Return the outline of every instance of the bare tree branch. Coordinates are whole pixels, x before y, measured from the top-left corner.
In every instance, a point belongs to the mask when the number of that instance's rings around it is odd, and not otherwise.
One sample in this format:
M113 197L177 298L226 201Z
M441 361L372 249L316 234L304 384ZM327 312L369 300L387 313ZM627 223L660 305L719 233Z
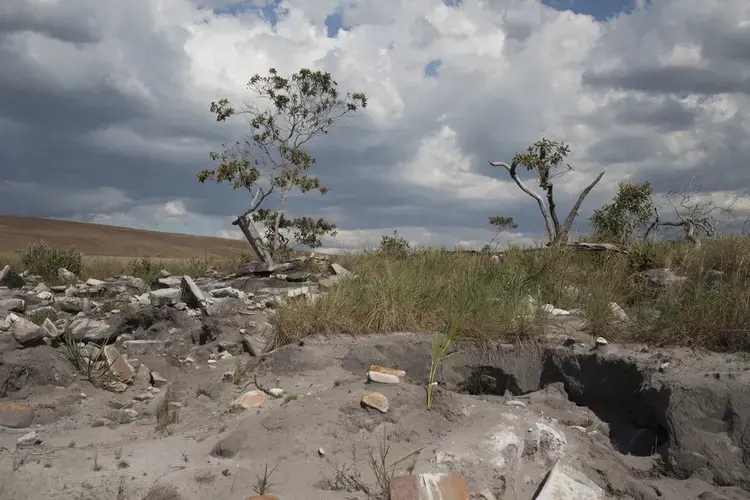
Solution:
M529 189L520 179L517 173L517 161L513 161L511 165L503 162L491 162L487 162L492 166L505 168L509 173L512 178L521 190L536 200L540 210L544 219L550 242L554 240L556 232L554 224L543 198Z
M581 206L585 198L589 193L602 178L606 171L602 171L595 179L592 183L587 186L580 194L578 199L574 205L566 218L560 231L557 236L557 242L566 243L569 232Z

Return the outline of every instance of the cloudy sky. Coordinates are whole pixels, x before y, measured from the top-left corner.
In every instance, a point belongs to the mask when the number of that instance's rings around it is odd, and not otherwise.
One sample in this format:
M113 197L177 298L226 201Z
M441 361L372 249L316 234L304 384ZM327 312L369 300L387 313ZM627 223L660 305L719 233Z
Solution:
M507 161L542 136L571 144L573 172L560 179L558 203L565 213L579 190L605 168L605 177L585 203L577 230L586 230L585 217L614 196L618 182L650 180L659 193L678 188L694 176L706 199L723 201L750 194L750 2L744 0L265 0L1 0L0 19L0 213L60 218L194 234L236 236L231 220L248 202L246 195L227 186L199 185L195 173L211 165L208 152L246 133L241 119L216 124L208 110L210 102L224 96L239 102L250 98L245 86L251 75L275 67L286 74L307 67L331 72L344 91L363 91L371 98L368 110L310 146L317 160L316 173L331 190L325 197L315 194L291 197L291 215L325 216L340 224L339 236L325 242L328 247L367 247L395 229L416 244L481 245L491 238L488 215L514 216L520 228L501 239L542 240L545 230L533 200L518 190L503 169L488 167L487 160Z

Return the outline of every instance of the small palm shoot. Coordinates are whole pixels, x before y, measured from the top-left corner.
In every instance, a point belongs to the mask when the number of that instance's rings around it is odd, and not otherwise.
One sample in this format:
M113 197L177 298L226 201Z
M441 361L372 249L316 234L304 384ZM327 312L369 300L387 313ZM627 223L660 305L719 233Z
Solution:
M448 353L449 348L454 344L457 337L458 323L454 316L450 330L446 334L445 332L439 333L434 336L430 351L431 361L427 391L427 408L431 409L433 390L435 383L435 377L438 369L444 360L456 354L456 352Z

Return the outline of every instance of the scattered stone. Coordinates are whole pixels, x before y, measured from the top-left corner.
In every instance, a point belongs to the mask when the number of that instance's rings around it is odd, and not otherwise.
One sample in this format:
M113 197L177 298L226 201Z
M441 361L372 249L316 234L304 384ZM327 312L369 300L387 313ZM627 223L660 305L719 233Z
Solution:
M661 364L659 368L659 372L665 372L670 365L670 362L665 362Z
M557 308L551 304L545 304L541 306L542 310L546 312L552 316L570 316L571 312L567 310Z
M57 272L58 278L60 282L67 284L75 284L78 280L75 274L71 272L64 268L59 268Z
M23 313L26 308L26 304L24 300L19 298L0 299L0 310L18 313Z
M24 278L17 273L11 270L9 265L6 265L0 272L0 286L5 286L11 289L18 289L22 288L25 284Z
M389 373L385 373L377 371L368 371L368 379L372 382L388 384L398 384L400 381L398 376Z
M10 330L17 342L25 347L35 345L39 343L43 339L45 332L41 327L30 321L13 313L12 313L7 316L6 320L10 325Z
M267 339L263 336L259 334L244 334L242 342L243 350L251 355L251 356L258 357L262 355L266 352L267 346Z
M105 285L104 281L92 278L89 278L86 282L87 285L93 287L100 287Z
M353 276L353 274L342 266L336 263L331 263L330 266L331 270L335 275L340 276L344 278L348 278Z
M395 477L391 479L390 490L390 500L398 500L434 499L449 500L469 500L469 492L463 476L456 472L434 474L424 474Z
M535 500L600 500L604 499L604 491L586 476L571 467L558 462L552 469L537 496Z
M376 372L393 375L399 378L405 377L406 373L404 370L389 368L377 365L372 365L369 367L369 371Z
M34 309L26 311L24 317L29 320L37 324L42 324L46 318L52 321L57 321L59 314L58 310L53 307L48 305L49 306L44 306Z
M162 376L158 373L154 371L151 371L150 374L151 384L155 387L159 388L164 386L168 383L167 379Z
M42 441L37 437L37 433L34 431L30 431L30 432L20 437L16 440L16 444L18 448L34 446L35 445L41 444Z
M41 300L45 301L49 301L54 299L54 295L52 292L48 291L42 291L37 293L36 297Z
M284 393L283 389L279 388L272 388L267 391L274 397L277 398L283 397Z
M290 282L299 283L306 282L310 280L312 273L304 271L298 271L290 273L286 276L286 281Z
M325 456L325 452L323 448L319 448L318 451L318 455L322 457Z
M229 298L227 297L236 298L244 298L245 294L244 292L235 288L231 287L224 287L222 288L218 288L211 291L210 295L215 298Z
M35 414L33 407L23 403L4 401L6 402L0 402L0 426L11 428L22 428L29 427L33 422Z
M164 288L155 290L148 293L149 303L155 307L166 306L174 306L181 300L182 292L180 288Z
M61 334L61 332L52 321L48 317L42 322L41 328L44 332L47 337L54 338L58 338Z
M207 304L206 299L202 291L201 291L190 276L182 276L182 301L192 308L205 310Z
M600 336L596 338L595 342L596 346L601 347L608 345L608 341L603 337Z
M372 392L374 393L369 393L362 397L361 402L363 406L369 407L379 411L382 413L387 413L389 409L389 402L385 396L376 392Z
M526 404L524 402L516 400L510 400L505 403L506 405L516 407L525 408L526 406Z
M234 399L230 404L230 410L236 411L261 406L265 403L266 399L265 394L261 391L253 390L245 393Z
M135 371L132 365L119 353L115 347L111 345L108 345L103 348L103 354L108 364L110 370L117 380L124 383L128 383L132 382L135 375Z
M68 296L63 297L58 297L55 301L56 304L62 311L70 313L75 314L84 310L83 298Z
M75 319L70 323L69 328L72 338L78 341L104 341L110 339L115 336L116 330L106 321L85 317L80 317Z

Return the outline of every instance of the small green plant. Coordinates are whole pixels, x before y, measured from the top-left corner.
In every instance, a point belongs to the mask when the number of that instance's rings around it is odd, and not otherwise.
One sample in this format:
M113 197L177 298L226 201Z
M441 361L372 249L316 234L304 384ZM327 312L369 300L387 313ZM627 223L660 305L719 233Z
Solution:
M390 453L390 443L388 439L387 427L384 425L382 438L378 437L377 442L377 448L374 450L370 449L368 452L368 458L369 464L374 474L376 482L374 490L374 498L381 500L390 500L391 481L402 464L412 458L412 462L406 468L407 474L411 474L416 466L416 461L421 449L411 453L402 458L391 463L389 463L388 457Z
M129 468L130 464L125 460L123 459L118 462L117 467L120 469L124 469Z
M109 363L104 355L104 348L109 344L110 339L105 340L101 347L93 345L84 345L75 340L70 332L63 333L63 340L62 347L64 354L68 360L78 372L84 375L87 380L97 387L103 387L116 380L111 368L113 366Z
M148 279L153 278L159 271L154 264L150 257L145 256L135 260L132 264L132 275L139 278Z
M395 230L392 236L383 235L381 241L378 251L386 255L398 259L402 259L407 257L411 250L410 244L405 238L398 236L397 230Z
M31 245L21 252L21 263L30 273L41 276L46 282L51 283L58 281L58 268L64 268L77 275L80 275L83 269L83 261L82 254L72 249L67 249L58 247L51 245L44 241L39 241Z
M458 329L458 321L454 316L451 327L448 333L439 333L434 335L430 351L431 363L427 388L427 408L430 409L432 404L432 396L435 383L435 377L438 369L444 360L454 355L456 352L448 353L448 350L457 337Z
M263 476L256 476L256 484L253 488L253 491L258 495L264 495L270 492L270 490L273 485L270 481L270 476L274 473L278 466L279 465L274 466L269 472L267 462L264 467L264 471Z
M96 471L100 471L102 468L101 464L99 464L98 459L98 452L95 452L93 460L93 470Z

